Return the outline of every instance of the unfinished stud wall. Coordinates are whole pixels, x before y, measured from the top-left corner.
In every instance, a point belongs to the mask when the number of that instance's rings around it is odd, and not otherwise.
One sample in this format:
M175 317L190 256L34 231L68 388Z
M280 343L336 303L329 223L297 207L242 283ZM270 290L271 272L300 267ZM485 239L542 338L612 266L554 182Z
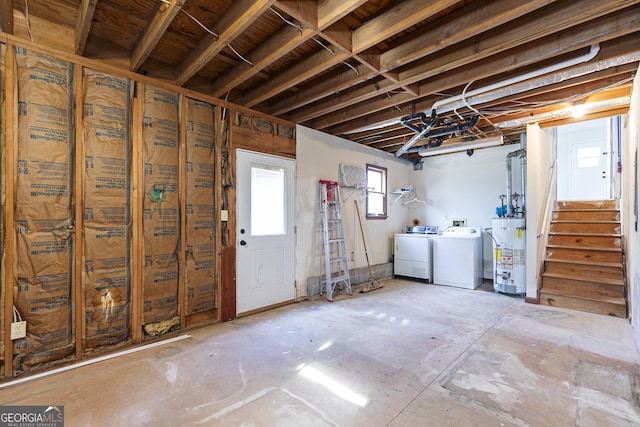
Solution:
M85 351L129 341L130 335L130 299L131 281L130 234L131 226L130 203L131 192L130 151L130 112L132 85L130 80L84 68L83 82L82 127L81 156L84 160L81 164L77 164L83 176L82 197L80 209L82 214L82 248L75 248L82 251L82 290L84 317L83 346Z
M2 251L0 299L0 376L9 377L137 343L165 334L235 317L235 223L234 148L239 147L295 158L295 134L293 124L226 104L215 99L104 64L30 44L28 48L1 43L0 48L0 73L2 94ZM10 340L14 305L27 324L26 338ZM220 221L219 211L228 211L228 221ZM239 120L230 128L233 116Z
M179 93L161 88L145 85L143 97L144 182L143 189L143 232L144 236L143 253L144 258L143 301L143 322L147 335L160 335L178 327L179 323L178 302L179 238L180 231L178 182L179 166L179 140L178 117Z
M72 149L73 145L72 110L72 86L73 64L40 54L33 54L22 48L15 48L15 63L18 93L17 130L17 175L15 179L15 223L7 231L16 234L17 263L13 285L13 301L22 318L28 322L28 337L14 341L13 371L19 373L38 365L73 354L75 347L72 320L72 226L73 222L72 203Z
M215 225L217 221L214 199L215 177L214 161L215 115L216 107L210 104L188 98L186 114L186 216L185 241L186 249L185 277L187 294L186 303L186 314L190 315L213 309L216 303L215 288L216 259L215 254Z

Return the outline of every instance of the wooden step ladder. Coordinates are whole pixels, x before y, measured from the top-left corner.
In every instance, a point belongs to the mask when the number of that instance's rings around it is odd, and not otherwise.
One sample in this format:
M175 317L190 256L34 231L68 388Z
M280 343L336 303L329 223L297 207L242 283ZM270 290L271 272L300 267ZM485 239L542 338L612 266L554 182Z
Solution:
M339 187L338 183L333 181L320 180L321 188L321 209L323 224L324 256L325 256L325 273L321 285L320 292L322 296L326 291L327 301L333 302L333 292L337 289L345 289L348 295L352 294L347 258L341 209Z

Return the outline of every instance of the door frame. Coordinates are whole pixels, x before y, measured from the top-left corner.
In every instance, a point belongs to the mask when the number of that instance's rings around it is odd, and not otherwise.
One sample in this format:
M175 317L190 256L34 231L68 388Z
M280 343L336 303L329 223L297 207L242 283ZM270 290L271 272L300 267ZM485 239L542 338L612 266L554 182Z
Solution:
M236 185L235 190L234 206L235 210L234 215L235 224L234 231L234 253L235 257L233 265L234 270L234 279L235 288L233 294L233 304L235 312L235 317L243 317L280 306L287 305L295 301L296 297L295 268L295 254L296 242L295 229L296 231L295 216L296 159L290 157L271 154L243 148L235 148L233 155L234 172ZM238 156L239 152L247 153L248 155L259 156L265 159L265 165L269 158L284 161L291 162L292 175L291 190L291 196L288 200L287 210L291 219L290 229L289 227L292 249L291 271L292 289L292 294L290 299L241 312L238 311L239 282L238 277L239 266L238 264L241 260L240 251L243 249L240 243L241 237L240 233L241 221L240 215L241 191L239 183L240 171Z

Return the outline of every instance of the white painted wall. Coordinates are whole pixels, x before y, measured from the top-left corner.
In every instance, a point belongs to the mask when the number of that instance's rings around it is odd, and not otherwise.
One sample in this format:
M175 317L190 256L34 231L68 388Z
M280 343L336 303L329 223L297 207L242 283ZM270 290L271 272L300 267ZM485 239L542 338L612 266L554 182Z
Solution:
M306 296L306 284L308 278L319 276L323 273L323 262L322 219L320 211L320 192L319 179L339 181L339 164L346 164L365 168L367 163L387 168L388 190L403 188L411 183L413 166L409 161L395 158L392 154L385 154L377 150L308 128L297 125L296 167L297 171L296 194L296 226L297 224L295 271L298 299ZM389 194L388 216L387 220L365 220L365 201L360 192L342 188L342 208L347 254L354 252L354 261L349 263L349 269L367 266L364 248L356 214L354 200L358 200L366 242L369 262L373 265L389 262L391 255L391 241L393 233L402 231L410 221L412 213L407 207L402 207L400 203L392 203L394 196Z
M625 117L622 148L623 153L622 200L623 231L626 244L627 277L629 289L628 299L629 307L629 313L636 336L638 347L640 347L640 235L637 229L638 225L638 219L634 207L634 203L640 195L638 178L640 175L636 169L640 162L639 148L640 140L640 73L636 73L633 88L631 104L628 116Z
M427 205L413 213L423 224L439 226L441 230L452 225L453 219L466 219L467 226L474 227L490 228L492 219L497 217L496 209L500 204L499 196L506 193L506 158L507 154L520 148L519 144L476 150L471 157L464 152L424 158L423 171L412 171L413 178L420 196L425 198ZM483 276L490 279L493 277L493 260L492 239L483 232ZM521 194L520 159L512 159L513 191Z

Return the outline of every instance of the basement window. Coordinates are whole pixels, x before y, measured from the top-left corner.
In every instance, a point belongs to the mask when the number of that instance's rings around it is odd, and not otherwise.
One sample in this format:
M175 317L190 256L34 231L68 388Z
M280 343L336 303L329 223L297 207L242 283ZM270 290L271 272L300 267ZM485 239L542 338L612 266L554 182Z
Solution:
M366 213L366 219L387 219L387 200L386 196L387 178L387 169L376 165L367 164L366 167L367 184Z

